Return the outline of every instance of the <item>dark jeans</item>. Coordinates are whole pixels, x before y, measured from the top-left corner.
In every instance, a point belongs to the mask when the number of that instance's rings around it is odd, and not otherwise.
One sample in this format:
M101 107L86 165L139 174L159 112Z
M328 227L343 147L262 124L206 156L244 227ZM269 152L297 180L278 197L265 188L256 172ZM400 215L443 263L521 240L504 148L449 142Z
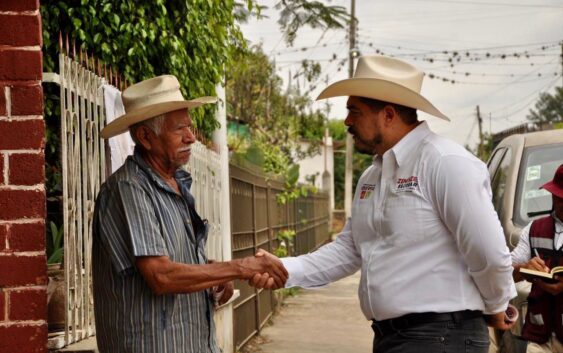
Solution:
M393 332L380 337L376 334L374 340L373 353L439 353L488 353L489 339L487 326L483 318L477 318L462 320L458 322L450 321L436 322L419 325L398 331Z

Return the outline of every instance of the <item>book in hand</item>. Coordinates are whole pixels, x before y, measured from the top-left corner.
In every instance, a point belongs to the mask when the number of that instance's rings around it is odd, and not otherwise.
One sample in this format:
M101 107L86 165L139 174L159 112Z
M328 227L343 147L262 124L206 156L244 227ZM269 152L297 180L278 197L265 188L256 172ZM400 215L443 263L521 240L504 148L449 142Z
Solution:
M559 281L555 277L556 275L563 277L563 266L558 266L551 269L550 272L543 272L535 270L524 268L520 268L520 272L523 277L530 282L534 279L540 279L546 282L551 283L555 283Z

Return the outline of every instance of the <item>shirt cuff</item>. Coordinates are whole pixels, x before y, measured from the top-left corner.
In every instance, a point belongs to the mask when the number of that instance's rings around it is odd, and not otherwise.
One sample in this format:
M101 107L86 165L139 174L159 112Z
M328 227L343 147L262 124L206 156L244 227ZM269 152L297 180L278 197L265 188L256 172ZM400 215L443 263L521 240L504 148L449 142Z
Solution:
M517 296L517 292L516 287L514 283L511 283L510 287L510 291L508 300L496 305L487 304L484 311L484 314L491 315L489 314L494 314L506 311L509 303L509 300L514 298Z
M289 275L284 288L289 288L293 287L300 286L303 282L304 275L303 266L299 258L295 257L288 257L280 259L283 265L286 269Z

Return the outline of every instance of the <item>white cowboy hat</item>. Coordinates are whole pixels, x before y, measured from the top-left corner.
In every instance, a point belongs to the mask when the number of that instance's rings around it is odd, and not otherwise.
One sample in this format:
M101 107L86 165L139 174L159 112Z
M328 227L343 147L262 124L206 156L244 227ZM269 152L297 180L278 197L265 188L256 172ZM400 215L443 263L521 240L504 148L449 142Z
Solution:
M317 100L340 96L354 96L370 98L417 109L446 120L451 120L442 113L420 94L424 73L408 63L389 57L377 55L360 56L353 78L347 79L333 83L321 92Z
M181 109L191 109L205 104L217 102L217 97L202 97L191 100L185 100L180 90L180 84L176 77L172 75L163 75L140 82L129 87L123 91L122 98L126 114L121 116L106 126L101 133L101 137L106 139L120 134L127 131L131 125L141 122L165 113Z

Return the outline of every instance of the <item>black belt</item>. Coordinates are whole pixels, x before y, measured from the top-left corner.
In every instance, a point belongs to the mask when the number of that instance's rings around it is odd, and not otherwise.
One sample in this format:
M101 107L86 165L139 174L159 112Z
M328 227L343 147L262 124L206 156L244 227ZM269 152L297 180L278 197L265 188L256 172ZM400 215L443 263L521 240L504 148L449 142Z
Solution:
M425 312L427 313L417 313L409 314L396 318L379 321L373 320L372 328L377 336L382 336L399 331L420 325L436 322L450 321L459 322L463 320L478 318L483 316L483 312L479 311L463 310L465 311L460 311L445 313Z

